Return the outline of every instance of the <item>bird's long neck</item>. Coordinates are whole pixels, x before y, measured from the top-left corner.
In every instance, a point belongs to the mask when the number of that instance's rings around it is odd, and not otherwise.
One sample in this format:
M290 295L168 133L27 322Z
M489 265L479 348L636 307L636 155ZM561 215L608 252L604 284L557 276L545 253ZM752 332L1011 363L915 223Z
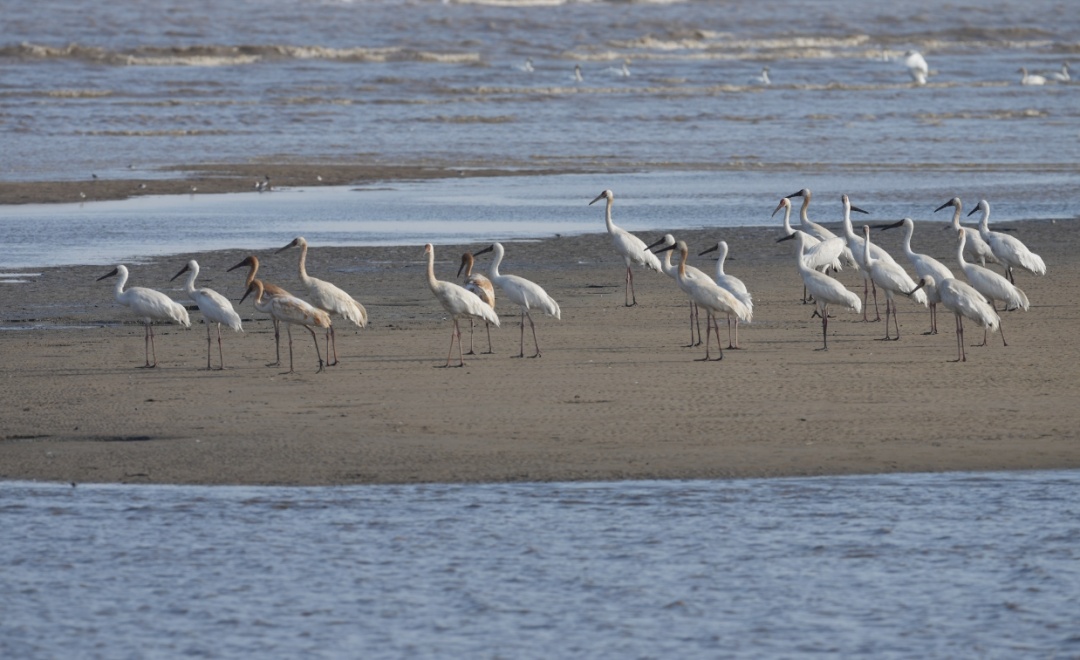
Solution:
M808 215L808 208L810 201L810 194L804 194L800 210L800 219L803 224L806 224L810 222Z
M613 199L609 197L606 200L605 221L607 230L609 233L614 231L615 226L614 226L612 218L612 213Z
M495 256L489 268L489 275L492 280L500 277L499 269L504 253L502 249L495 249Z
M307 273L306 268L306 260L308 249L306 242L300 243L300 256L298 266L299 278L306 286L310 279Z
M716 267L716 275L719 277L725 275L724 270L724 266L728 252L727 246L722 244L719 248L719 255Z
M791 205L789 203L785 208L783 224L787 236L795 233L790 224L791 209Z
M680 262L678 268L678 274L681 279L684 279L686 276L686 263L688 255L688 251L682 250L680 252Z
M989 204L982 204L982 216L979 224L980 232L989 232L988 221L990 213Z
M955 204L952 224L954 229L960 229L961 225L960 224L962 209L961 204Z
M189 269L188 275L186 279L185 292L190 295L194 294L195 290L194 283L198 274L198 269Z
M437 287L437 281L434 272L434 250L428 250L427 255L427 279L429 287L434 291Z
M255 286L255 295L253 299L253 303L257 310L264 312L268 311L268 301L264 302L263 298L264 290L264 285L260 280L254 279L250 286Z
M250 264L249 272L246 279L246 286L250 286L255 279L257 272L259 268L259 264L258 259L252 258Z
M118 271L118 278L114 286L114 292L115 296L119 301L123 296L125 286L129 275L125 268Z
M855 236L851 219L851 209L849 204L845 204L844 206L843 223L845 234L850 237L850 236Z
M465 276L466 280L472 276L472 270L474 266L474 257L469 253L466 257Z
M875 260L872 260L870 248L871 242L870 238L868 233L864 232L864 242L863 246L864 262L869 270L872 266Z
M962 269L967 265L963 254L966 242L966 232L962 231L958 231L957 252L957 259L959 264Z
M905 223L904 249L908 255L914 254L911 243L914 230L914 224Z

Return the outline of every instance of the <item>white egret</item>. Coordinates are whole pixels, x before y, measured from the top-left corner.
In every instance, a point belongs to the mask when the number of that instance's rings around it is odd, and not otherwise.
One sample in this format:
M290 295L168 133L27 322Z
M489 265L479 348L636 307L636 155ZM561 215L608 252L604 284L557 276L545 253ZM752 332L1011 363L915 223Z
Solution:
M930 331L924 334L938 334L936 311L937 304L941 301L935 283L954 278L952 272L941 262L928 255L914 252L911 246L911 241L914 230L914 221L908 217L897 222L880 228L884 230L903 226L905 230L903 242L903 249L908 259L912 264L919 280L926 280L923 289L925 291L930 310L931 324Z
M589 203L590 205L601 199L606 199L605 219L607 230L617 251L623 256L626 265L625 288L624 294L626 307L636 305L636 295L634 291L633 276L631 265L636 264L644 266L657 272L661 272L660 260L651 252L647 248L644 242L629 232L615 225L612 220L613 191L606 189Z
M859 313L862 308L862 304L858 296L847 289L843 284L831 277L809 267L803 257L808 237L805 233L799 232L794 235L798 257L796 261L798 270L806 288L813 297L822 320L823 346L820 350L828 350L827 341L828 309L830 305L837 305Z
M700 306L707 310L706 355L702 361L711 360L709 343L710 332L716 327L718 348L720 352L719 360L723 360L723 350L720 339L716 314L720 312L733 314L742 321L749 323L752 319L752 311L733 294L719 285L709 277L688 277L686 269L689 251L685 242L679 241L674 245L663 250L677 250L680 254L677 282L682 289Z
M532 357L542 357L535 330L535 326L530 313L530 308L536 308L557 319L561 319L561 311L558 303L537 284L524 278L514 275L503 275L498 271L506 250L499 242L494 244L476 253L477 255L492 251L496 254L489 269L489 279L504 292L507 297L521 308L521 336L519 357L524 357L524 321L528 318L533 335L536 352Z
M227 270L227 272L243 267L248 267L249 269L245 282L245 289L247 289L255 279L260 266L258 258L254 255L250 255L242 261ZM266 366L280 366L280 321L275 317L271 317L274 331L276 358L274 362ZM268 282L263 281L264 291L264 295L270 297L280 295L293 295L284 289Z
M1049 73L1046 77L1050 80L1054 80L1056 82L1067 82L1071 81L1070 69L1068 62L1064 62L1060 70Z
M480 319L499 328L500 322L492 307L473 292L455 283L437 280L434 273L434 247L429 243L424 246L427 259L427 279L429 287L453 321L450 347L445 366L449 368L455 337L459 348L459 367L464 366L459 323L460 318Z
M184 307L159 291L141 287L133 287L123 290L130 275L125 266L119 265L107 274L97 278L97 282L113 276L119 276L114 288L115 297L118 302L127 307L142 320L145 330L145 345L146 359L144 368L152 368L157 366L152 324L155 320L164 321L173 321L190 328L189 314ZM149 360L153 353L153 363Z
M895 340L899 340L900 336L898 324L898 312L893 294L898 292L914 299L919 303L926 306L928 302L925 292L917 288L916 284L908 274L896 263L873 257L871 251L870 227L864 224L863 228L864 240L864 248L863 257L874 283L886 292L887 306L885 323L886 333L884 339L891 340L888 322L891 313L896 331Z
M965 253L968 259L979 262L981 266L985 267L987 262L998 263L990 246L982 239L977 228L965 227L960 224L960 220L962 212L962 203L959 197L954 197L937 208L935 213L951 205L954 209L951 227L954 231L963 230L966 236Z
M701 252L698 257L715 251L719 252L714 279L718 285L726 289L738 298L752 314L753 308L752 297L744 283L738 277L724 273L724 265L729 251L729 247L726 241L719 241L716 245ZM739 320L736 316L734 325L735 331L733 344L731 334L732 320L731 313L727 314L729 341L728 349L740 349L738 342L738 332Z
M474 265L474 256L469 252L462 254L461 263L457 275L461 276L463 270L465 275L464 288L477 296L489 307L494 311L495 303L495 297L493 285L488 278L481 274L472 272ZM475 354L473 343L473 334L474 318L470 315L470 350L466 353L471 355ZM485 320L489 349L486 354L493 354L490 331L490 323Z
M1022 67L1017 71L1022 74L1020 84L1024 86L1041 86L1046 84L1046 77L1036 74L1029 74L1026 67Z
M1028 310L1030 305L1028 298L1024 292L1002 276L986 268L966 262L964 258L964 250L966 239L966 233L961 230L957 232L958 239L957 248L957 256L958 264L971 286L987 299L992 307L998 299L1004 302L1006 311L1017 309ZM1003 345L1007 346L1007 342L1004 336L1003 329L999 322L999 328L1003 341ZM984 333L984 340L982 345L986 345L986 337Z
M300 255L298 265L299 278L308 290L312 305L331 314L337 314L361 328L366 327L368 316L365 308L347 293L330 282L310 277L306 270L306 260L308 245L304 237L298 237L287 245L277 251L278 253L293 247L300 247ZM338 362L335 332L333 326L327 326L327 366L335 366ZM331 344L333 345L333 362L330 362Z
M290 364L289 373L293 373L293 343L291 335L291 325L299 325L308 330L312 337L317 352L319 367L316 373L323 372L323 363L316 336L311 326L330 328L331 322L329 314L292 295L264 296L265 288L261 280L256 279L251 282L240 302L254 292L253 304L258 311L269 314L279 321L286 324L289 348Z
M207 370L211 369L211 340L210 328L211 322L216 326L219 355L220 369L224 370L221 330L222 323L236 332L242 331L241 319L233 307L230 301L216 291L205 287L196 289L194 283L199 273L200 268L196 260L190 260L170 281L174 280L185 272L189 273L186 281L184 290L198 306L203 315L207 331Z
M864 258L864 238L855 234L849 212L854 211L866 214L869 212L851 205L848 197L845 193L841 199L844 211L842 226L849 250L861 272L864 282L863 309L863 321L867 323L867 308L868 296L872 292L875 305L875 322L880 320L880 315L876 291L877 286L870 274ZM877 246L871 245L870 253L874 259L878 259L895 264L893 257L885 250Z
M1000 324L1000 318L994 309L979 292L966 283L954 278L946 278L939 281L928 275L921 279L919 286L932 287L937 291L941 304L955 314L958 352L957 362L966 360L963 336L963 318L966 317L984 328L984 331L993 332L997 330Z
M686 347L699 346L702 342L700 335L700 325L698 308L692 297L689 301L690 311L690 319L691 341ZM664 257L660 260L662 272L678 282L678 267L671 263L672 250L657 250L657 254L663 251ZM675 245L676 241L670 233L665 235L645 248L650 251L657 246L669 248ZM687 278L702 277L708 277L705 273L688 264L685 268ZM696 342L694 335L695 324L697 328L697 337Z
M1013 271L1015 266L1037 275L1046 275L1046 264L1040 256L1030 251L1024 243L1015 237L1000 232L990 231L988 224L990 205L984 198L968 215L972 215L977 211L983 211L979 226L979 235L989 246L998 262L1004 266L1007 277L1011 282L1015 282Z
M922 85L926 84L929 73L929 68L925 59L922 54L914 50L910 50L904 53L904 64L907 68L912 79L917 85Z

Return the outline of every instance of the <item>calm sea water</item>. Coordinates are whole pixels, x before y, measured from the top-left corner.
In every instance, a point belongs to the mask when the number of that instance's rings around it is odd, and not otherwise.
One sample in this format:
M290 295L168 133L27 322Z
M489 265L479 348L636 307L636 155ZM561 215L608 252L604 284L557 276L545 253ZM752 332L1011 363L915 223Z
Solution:
M0 655L7 657L162 657L182 655L225 657L788 657L813 653L883 657L1075 657L1080 655L1080 472L910 475L733 481L293 488L78 485L0 482L0 514L6 537L0 548Z
M172 166L203 163L380 162L460 169L476 166L516 168L522 172L563 167L616 174L522 179L447 180L355 193L310 190L301 198L187 199L4 209L0 214L1 269L104 262L198 249L270 247L303 233L317 245L504 239L600 229L599 212L583 205L605 187L616 190L619 220L631 229L767 224L777 198L806 186L816 190L819 219L838 219L841 192L886 218L922 217L951 196L994 201L995 219L1075 218L1080 166L1080 84L1019 85L1019 68L1052 71L1076 54L1080 15L1069 3L1044 0L944 5L928 0L889 4L864 0L764 1L748 3L615 1L259 0L223 3L200 0L90 3L56 0L6 10L0 42L0 180L71 179L73 200L95 173L101 177L185 176ZM912 47L924 53L934 73L925 87L914 87L901 57ZM753 82L768 65L773 85ZM584 71L581 83L571 78L575 64Z

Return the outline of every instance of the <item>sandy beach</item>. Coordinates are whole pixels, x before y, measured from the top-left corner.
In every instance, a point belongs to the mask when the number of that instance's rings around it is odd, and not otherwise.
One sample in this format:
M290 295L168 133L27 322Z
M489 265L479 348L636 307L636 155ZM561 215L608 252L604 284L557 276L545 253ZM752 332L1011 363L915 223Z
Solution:
M968 347L968 362L957 364L953 315L941 311L938 336L928 336L929 312L908 299L899 302L901 341L883 341L884 322L863 323L854 312L837 311L829 326L829 352L820 351L822 326L805 304L790 242L778 244L779 228L677 231L695 254L723 238L732 248L725 270L746 282L754 297L754 322L740 329L741 350L725 350L723 361L701 362L703 347L689 348L687 299L666 275L636 270L637 307L623 306L623 263L604 234L509 243L502 270L539 282L562 306L562 319L535 317L543 358L518 360L518 310L503 298L496 300L503 327L493 331L495 354L468 356L465 368L444 368L452 324L426 285L423 245L388 248L311 248L308 270L353 294L371 314L366 330L337 323L339 365L318 374L312 338L301 328L293 331L296 372L265 366L275 357L271 322L246 302L240 307L245 333L225 335L225 371L206 371L206 333L196 310L191 329L157 326L158 369L143 369L143 327L112 296L112 281L96 282L108 267L47 268L27 283L1 286L4 415L0 428L0 478L100 482L226 484L311 484L716 478L926 471L1077 468L1080 464L1077 343L1078 239L1070 221L1016 222L1017 236L1047 261L1048 276L1017 275L1032 304L1031 311L1002 313L1007 346L995 334L987 347ZM237 300L243 292L243 274L224 272L248 253L225 251L165 258L131 266L131 285L156 288L188 304L178 282L168 281L190 257L203 266L199 282ZM280 255L263 254L262 278L301 294L294 250ZM955 265L949 234L928 223L916 231L916 249ZM438 246L436 277L454 282L461 252L486 245ZM874 239L901 259L899 231L874 232ZM838 279L861 295L861 276L845 269ZM715 260L693 256L691 262L710 273ZM968 323L967 344L977 344L983 334ZM481 328L475 345L486 347Z

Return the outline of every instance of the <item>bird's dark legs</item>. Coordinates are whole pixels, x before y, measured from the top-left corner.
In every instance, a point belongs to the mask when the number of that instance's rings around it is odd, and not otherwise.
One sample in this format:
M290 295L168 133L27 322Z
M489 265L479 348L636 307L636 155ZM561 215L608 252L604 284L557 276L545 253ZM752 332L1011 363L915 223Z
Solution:
M711 322L712 312L707 311L706 329L707 329L705 344L706 348L706 356L703 358L696 361L709 361L710 357L710 346L712 327Z
M154 346L154 336L152 326L152 324L147 323L145 324L144 343L144 351L146 354L146 362L143 368L152 368L156 367L156 350ZM150 358L151 352L153 355L153 363L150 362Z
M316 373L322 372L323 370L324 363L319 350L318 345L317 337L312 329L305 325L303 327L308 330L312 337L317 353L319 363L319 367Z
M327 366L336 366L339 362L336 351L336 335L334 327L331 325L327 330L327 339L328 343L327 350ZM333 363L329 362L331 353L331 345L333 348Z
M528 318L534 339L535 348L536 350L535 354L530 357L542 357L541 351L539 347L535 330L535 326L530 313L526 311L526 317Z
M475 323L474 319L470 316L470 350L464 354L475 355L474 346L474 327Z
M636 294L634 291L632 269L628 264L626 272L626 294L630 297L626 297L625 304L628 307L636 305Z
M878 305L878 301L876 291L876 286L871 278L870 284L874 299L875 305L875 311L876 317L873 321L880 321L880 314Z
M691 341L686 347L693 347L701 344L700 333L700 323L698 306L692 300L689 302L690 308L690 319ZM697 339L695 343L694 329L696 323L697 329Z
M524 330L525 312L522 308L520 323L520 331L519 354L517 357L522 358L524 357L523 347L524 343Z
M290 366L289 371L285 373L292 373L294 369L293 368L293 343L291 335L291 325L287 325L288 346L289 348ZM317 341L316 346L317 348Z
M489 349L485 354L493 354L493 350L491 341L490 330L490 323L485 321L485 326L487 331L487 335L489 347Z
M277 318L273 318L276 357L275 362L267 364L266 366L280 366L281 362L280 355L280 322Z
M459 367L465 366L463 361L461 336L458 319L454 317L451 337L451 341L446 362L445 367L449 367L453 348L456 338L459 349Z
M955 362L966 361L966 355L963 340L963 333L962 316L959 314L955 314L956 326L956 332L958 348L958 356Z
M217 331L217 337L219 349L219 354L220 370L224 370L224 366L222 345L221 330L220 323L216 323Z
M827 342L827 324L828 318L827 305L823 306L819 306L820 315L822 320L823 346L819 349L814 349L816 350L828 351Z

